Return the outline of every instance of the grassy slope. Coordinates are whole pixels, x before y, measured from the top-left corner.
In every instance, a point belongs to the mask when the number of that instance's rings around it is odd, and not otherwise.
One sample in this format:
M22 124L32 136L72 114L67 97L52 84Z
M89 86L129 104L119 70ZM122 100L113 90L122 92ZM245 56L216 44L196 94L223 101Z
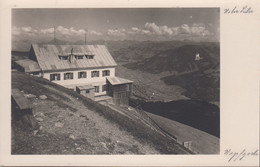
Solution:
M31 93L37 96L44 94L49 98L45 102L35 98L31 99L34 104L34 114L36 118L43 113L43 120L38 122L42 126L41 130L28 127L23 124L19 121L12 121L12 128L15 135L12 144L12 153L21 154L151 154L155 153L174 154L184 153L175 142L162 136L140 122L131 120L116 112L108 110L107 108L80 95L74 92L50 82L44 79L32 77L19 72L12 71L12 88L18 88L26 93ZM55 128L53 125L58 122L64 122L64 128ZM69 138L70 133L74 135L76 140ZM83 123L87 123L86 127L82 129ZM37 134L34 136L34 130L37 130Z

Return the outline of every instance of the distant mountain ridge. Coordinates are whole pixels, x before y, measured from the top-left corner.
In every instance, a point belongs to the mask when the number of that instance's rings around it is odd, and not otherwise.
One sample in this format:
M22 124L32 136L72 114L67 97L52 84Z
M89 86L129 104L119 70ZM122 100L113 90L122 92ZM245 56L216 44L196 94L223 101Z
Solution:
M153 74L159 74L167 71L173 74L160 79L169 85L178 85L186 90L184 94L186 96L193 99L198 99L210 102L210 101L219 102L220 80L220 47L218 42L196 42L174 41L154 42L149 41L145 42L139 43L110 52L117 62L130 69L138 71L144 71ZM195 60L197 52L200 56L200 60Z
M204 70L215 67L219 65L219 48L216 46L191 45L189 43L189 45L179 46L181 47L167 49L166 51L160 51L153 56L149 58L144 58L144 59L137 62L129 63L125 64L124 66L131 69L137 69L145 71L152 73L160 73L166 71L174 71L178 73L188 72L192 72L200 70ZM196 53L200 53L199 54L202 59L198 61L195 61L195 57Z
M26 40L12 40L12 51L28 52L30 48L31 44L37 43L40 44L51 44L64 45L69 44L80 45L84 45L85 43L85 41L81 40L75 41L67 41L58 39L54 40L55 39L45 41L35 40L28 40L24 39ZM139 41L131 40L124 40L120 41L108 40L109 41L101 40L97 40L93 41L86 41L87 46L88 45L105 45L111 49L112 51L121 49L122 48L129 47L129 46L134 44L139 43Z

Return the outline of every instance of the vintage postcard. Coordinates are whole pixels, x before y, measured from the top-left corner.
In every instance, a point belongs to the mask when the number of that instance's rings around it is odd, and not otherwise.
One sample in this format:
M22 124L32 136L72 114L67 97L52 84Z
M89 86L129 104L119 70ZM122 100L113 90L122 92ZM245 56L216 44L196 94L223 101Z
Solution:
M4 81L1 87L1 125L0 164L4 166L16 165L23 166L33 165L48 166L52 165L113 166L259 166L259 44L260 12L259 3L250 1L226 3L222 2L190 1L185 3L178 1L173 2L167 1L138 2L134 1L111 1L107 2L79 1L42 1L36 2L28 0L23 3L17 1L1 2L1 75Z

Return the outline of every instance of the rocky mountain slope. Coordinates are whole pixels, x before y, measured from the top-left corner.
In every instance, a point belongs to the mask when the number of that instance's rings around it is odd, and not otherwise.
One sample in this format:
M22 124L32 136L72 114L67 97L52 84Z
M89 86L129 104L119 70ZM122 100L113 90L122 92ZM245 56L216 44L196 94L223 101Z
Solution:
M139 121L130 119L122 115L115 111L107 110L107 107L103 106L98 103L84 97L75 92L44 79L35 77L13 70L12 73L12 87L20 90L31 103L33 108L33 118L38 123L34 126L29 126L26 122L26 117L13 117L12 122L12 154L182 154L186 153L181 150L182 147L174 141L165 137ZM43 94L45 98L41 98Z

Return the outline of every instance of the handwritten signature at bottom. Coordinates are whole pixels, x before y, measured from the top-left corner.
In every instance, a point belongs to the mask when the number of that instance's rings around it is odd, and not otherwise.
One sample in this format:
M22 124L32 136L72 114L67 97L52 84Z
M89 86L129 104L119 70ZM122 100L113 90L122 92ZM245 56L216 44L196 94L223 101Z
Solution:
M240 152L232 151L231 149L228 149L224 150L224 155L230 156L230 157L228 161L229 162L233 161L233 162L237 161L241 161L243 159L247 156L258 156L259 154L259 150L257 149L254 151L248 151L245 149L244 149Z

